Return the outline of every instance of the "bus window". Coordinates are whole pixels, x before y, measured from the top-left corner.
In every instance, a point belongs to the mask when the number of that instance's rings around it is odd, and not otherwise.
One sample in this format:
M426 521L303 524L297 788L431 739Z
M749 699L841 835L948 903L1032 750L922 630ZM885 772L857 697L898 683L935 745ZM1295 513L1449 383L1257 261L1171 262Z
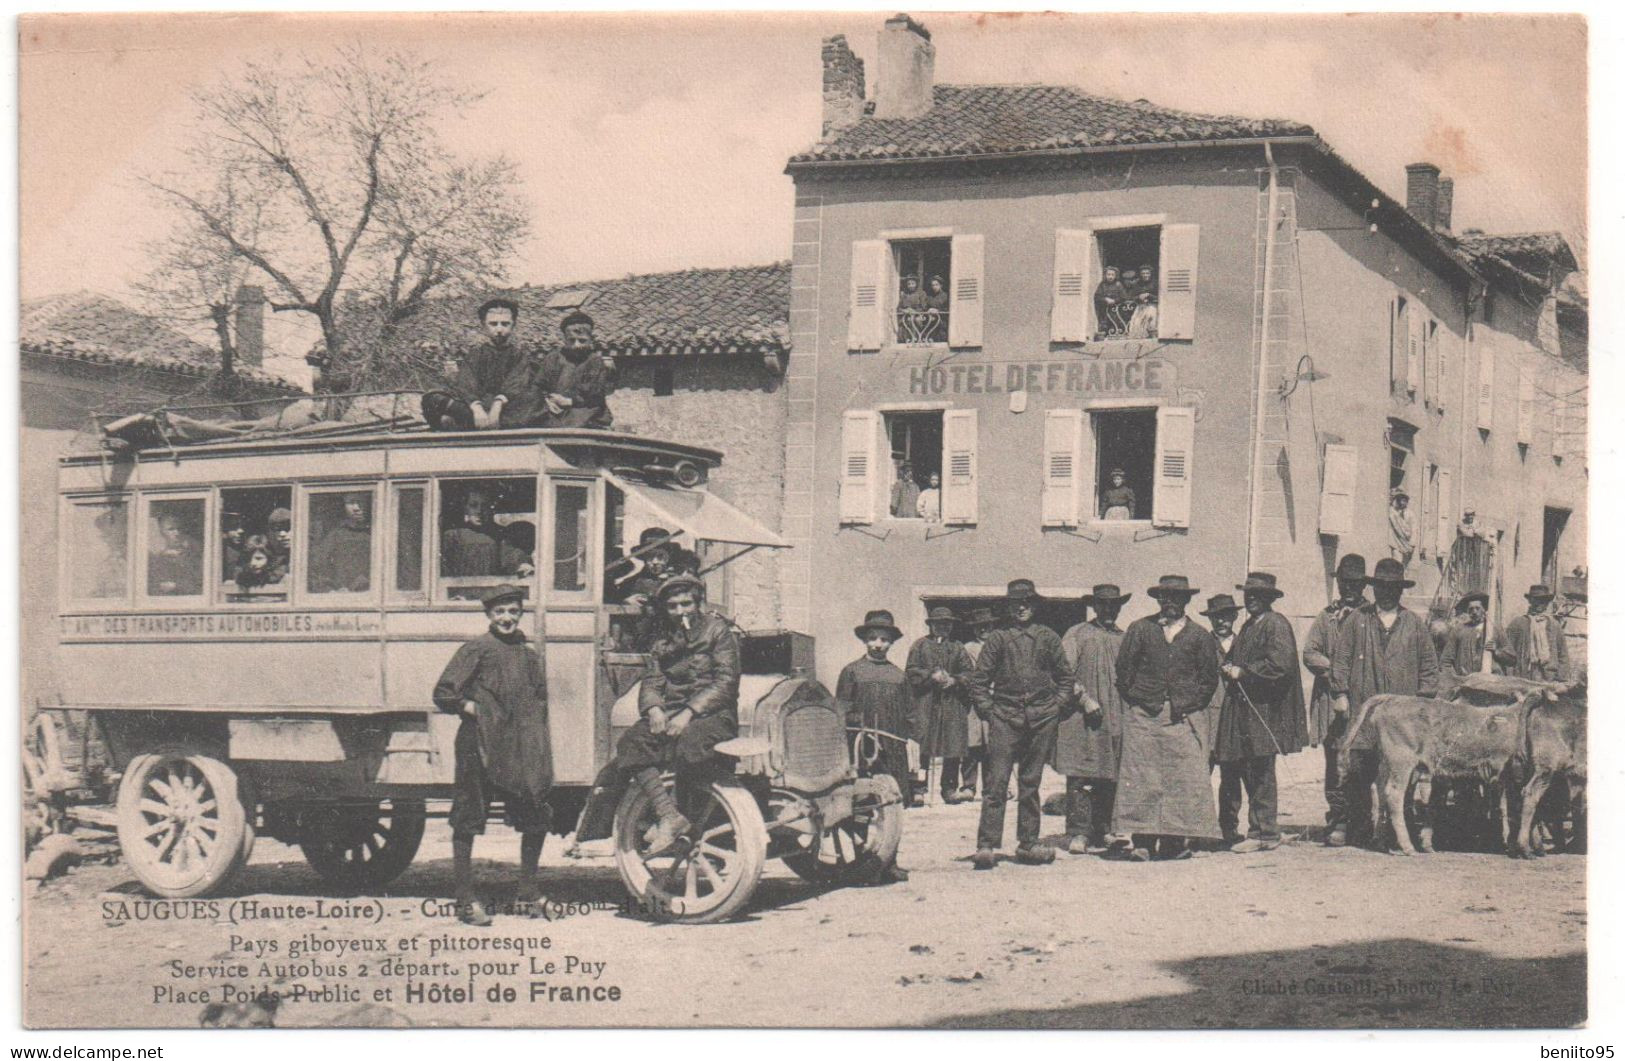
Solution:
M478 600L486 588L505 582L518 581L529 596L529 588L523 584L535 574L536 524L536 484L534 478L489 478L440 481L439 544L439 580L443 597L452 600Z
M287 582L291 536L284 532L291 527L292 488L284 487L225 488L220 491L221 588L228 603L262 603L287 601Z
M369 489L313 491L309 494L308 568L307 590L313 594L366 592L371 586L373 492Z
M585 485L556 484L554 488L553 590L563 592L581 592L588 588L588 558L591 541L588 531L590 492Z
M396 553L394 591L405 594L421 594L424 588L423 571L425 497L426 489L422 486L397 486L395 490L396 536Z
M128 506L124 500L76 502L70 506L68 524L69 560L68 577L70 598L76 600L106 600L126 597L128 590Z
M146 594L155 597L200 596L203 592L204 567L203 536L206 502L201 498L190 499L151 500L149 506Z

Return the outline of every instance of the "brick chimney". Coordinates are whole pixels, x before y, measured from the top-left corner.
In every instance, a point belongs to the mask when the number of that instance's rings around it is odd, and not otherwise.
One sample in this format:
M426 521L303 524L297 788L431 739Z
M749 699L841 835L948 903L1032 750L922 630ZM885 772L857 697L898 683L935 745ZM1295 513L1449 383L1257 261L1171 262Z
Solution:
M238 290L235 301L235 343L238 362L245 365L262 366L264 359L264 336L266 299L262 288L255 285L241 285Z
M1435 226L1439 231L1447 233L1451 230L1453 199L1453 178L1443 178L1438 182Z
M1437 166L1427 162L1419 162L1406 165L1407 180L1406 207L1408 212L1430 230L1436 225L1440 171Z
M906 14L898 14L886 21L879 35L878 70L874 116L878 119L919 117L928 112L933 102L935 48L925 27Z
M865 82L864 63L851 49L843 34L824 39L822 50L823 74L823 112L822 133L826 136L856 124L861 118L865 101Z

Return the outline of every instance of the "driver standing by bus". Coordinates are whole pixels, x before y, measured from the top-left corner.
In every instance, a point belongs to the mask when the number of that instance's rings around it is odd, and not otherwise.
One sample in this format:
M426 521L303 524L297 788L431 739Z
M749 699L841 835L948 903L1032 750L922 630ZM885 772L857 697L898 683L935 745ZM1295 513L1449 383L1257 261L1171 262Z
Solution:
M531 647L520 628L525 590L507 584L488 591L481 599L490 625L486 633L460 646L433 689L433 701L439 710L462 717L455 743L455 793L448 820L451 829L458 917L462 922L483 927L492 923L488 907L474 896L472 861L473 838L484 832L490 799L503 799L507 823L521 834L520 878L515 898L521 910L536 915L540 896L535 877L552 813L548 798L552 783L545 668L540 647Z
M639 706L642 717L619 741L615 756L598 777L594 788L619 791L629 782L644 787L660 819L646 858L672 849L692 825L661 780L661 769L670 764L675 770L680 792L708 784L717 776L732 775L731 763L716 756L715 745L737 736L737 708L740 672L740 649L730 621L720 614L704 609L705 585L698 577L679 574L665 581L655 593L665 616L665 626L652 648L653 664L640 685Z

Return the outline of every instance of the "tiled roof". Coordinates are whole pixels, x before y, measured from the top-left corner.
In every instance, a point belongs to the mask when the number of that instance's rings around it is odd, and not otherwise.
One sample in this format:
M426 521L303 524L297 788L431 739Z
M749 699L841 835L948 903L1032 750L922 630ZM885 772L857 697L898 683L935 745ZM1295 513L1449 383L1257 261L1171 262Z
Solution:
M630 276L620 279L518 288L500 292L520 303L519 337L545 350L559 344L559 323L578 303L594 320L596 340L611 353L641 356L756 354L788 351L790 268L786 261L768 265L692 270ZM421 311L402 331L402 340L413 343L432 341L455 347L475 341L480 333L474 312L483 298L442 299Z
M1555 265L1561 273L1578 269L1578 262L1564 237L1558 231L1515 234L1495 234L1471 233L1454 237L1460 248L1478 264L1498 265L1509 268L1542 286L1546 281L1541 278Z
M33 356L118 367L147 369L202 380L216 374L216 353L150 315L143 314L107 295L83 291L23 301L20 307L19 336L22 351ZM251 367L239 366L238 374L248 381L292 394L303 389L275 375Z
M1309 125L1279 120L1204 115L1092 95L1067 86L1029 85L937 85L931 109L919 118L879 120L867 115L851 126L835 132L806 152L794 156L789 164L840 161L892 160L1041 152L1084 147L1107 147L1288 136L1314 136Z

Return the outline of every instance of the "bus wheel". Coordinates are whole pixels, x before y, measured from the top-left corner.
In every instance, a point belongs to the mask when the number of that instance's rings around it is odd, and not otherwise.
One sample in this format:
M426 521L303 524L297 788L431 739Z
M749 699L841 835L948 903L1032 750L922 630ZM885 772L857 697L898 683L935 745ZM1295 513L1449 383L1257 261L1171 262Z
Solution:
M647 792L640 786L631 786L618 806L614 823L615 861L623 883L641 910L656 919L685 924L704 924L726 920L743 909L757 886L764 866L768 839L760 808L752 793L733 783L717 783L695 796L689 841L664 855L649 856L646 836L659 820Z
M426 815L424 801L396 799L365 805L336 804L318 807L302 815L300 847L308 863L325 881L349 891L382 887L403 873L416 855L424 833Z
M895 862L901 839L903 806L900 791L894 778L883 774L854 781L853 813L850 818L831 824L818 839L816 847L784 856L784 862L803 879L816 883L835 885L859 885L875 883L886 868Z
M46 834L64 831L64 810L60 790L67 787L66 772L61 753L61 741L56 719L42 710L31 719L24 734L22 746L26 846L30 847Z
M235 772L224 762L196 744L172 744L136 756L127 766L120 784L117 803L118 833L122 855L143 886L160 897L191 898L217 891L244 862L246 817Z

